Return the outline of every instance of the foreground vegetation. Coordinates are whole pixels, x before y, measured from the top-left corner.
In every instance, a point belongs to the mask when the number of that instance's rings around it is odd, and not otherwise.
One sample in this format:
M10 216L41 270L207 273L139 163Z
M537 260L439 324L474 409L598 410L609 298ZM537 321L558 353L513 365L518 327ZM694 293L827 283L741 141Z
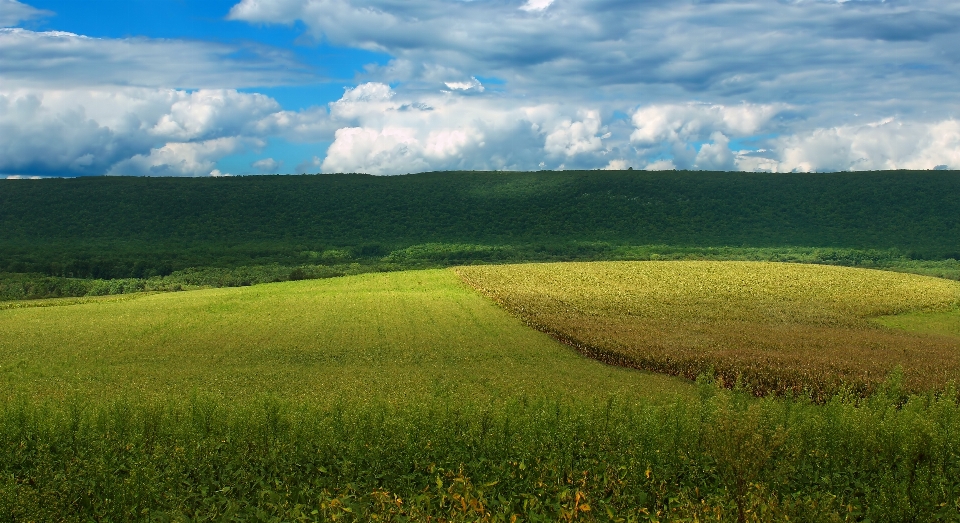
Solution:
M960 200L960 175L955 172L910 172L779 174L689 172L589 171L521 173L457 172L385 177L334 175L229 178L225 179L109 178L3 181L0 193L0 299L24 299L247 284L469 263L667 258L781 260L892 268L960 279Z
M691 378L707 372L731 386L738 381L757 394L804 395L821 401L842 391L868 395L898 366L904 370L909 391L938 390L960 377L960 283L942 279L874 270L809 265L744 262L594 262L460 267L456 271L463 279L540 330L546 331L602 361ZM915 311L906 321L898 315Z
M896 369L868 396L837 394L816 403L804 398L755 398L749 389L728 390L705 374L695 384L672 377L609 366L584 357L533 329L462 284L451 270L427 270L162 294L138 294L10 303L0 311L0 515L11 521L684 521L952 521L960 517L960 398L955 388L910 395L909 377ZM872 312L908 312L919 305L940 308L955 283L940 279L917 285L910 276L890 274L904 300L887 307L884 285L861 278L858 289L873 289L865 306ZM780 306L785 315L848 320L842 275L835 277L839 299L822 311ZM943 325L948 335L954 326L913 312L884 318L903 329ZM681 315L693 310L664 307L662 312Z
M264 398L238 401L204 398L57 404L7 403L0 405L0 511L13 521L375 521L810 521L956 521L960 514L960 411L954 390L940 397L914 395L905 402L896 382L864 402L836 397L821 407L804 401L764 399L713 387L708 381L700 384L700 396L670 405L639 404L612 397L609 402L548 401L524 398L485 407L455 395L405 407L356 401L329 406Z

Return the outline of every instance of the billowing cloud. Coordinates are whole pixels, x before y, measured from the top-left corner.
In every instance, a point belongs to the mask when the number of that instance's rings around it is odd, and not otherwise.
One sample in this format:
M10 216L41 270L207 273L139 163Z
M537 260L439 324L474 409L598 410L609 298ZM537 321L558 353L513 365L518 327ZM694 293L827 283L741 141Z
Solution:
M151 150L148 154L139 154L113 165L107 174L114 175L155 176L221 176L225 175L215 168L216 161L229 154L250 148L261 147L265 144L257 139L232 137L226 137L196 142L173 142Z
M654 171L674 170L677 168L671 160L664 160L662 159L651 162L644 167L645 170Z
M366 172L374 174L397 174L463 166L481 159L479 154L467 154L483 147L487 126L501 124L481 115L482 107L468 98L439 93L416 100L407 100L396 97L396 93L386 84L367 83L345 91L343 97L330 105L330 117L339 128L322 164L324 172ZM493 120L502 120L505 115L494 115Z
M716 132L711 135L711 142L702 145L697 153L694 162L694 168L700 170L727 171L735 169L734 156L729 147L729 139L722 133Z
M813 129L789 134L779 134L786 127L775 119L777 114L791 108L742 104L731 107L719 105L688 104L682 105L651 106L639 109L633 114L632 120L636 128L629 138L640 154L654 160L650 165L709 170L736 170L781 172L798 171L830 171L904 169L932 169L938 166L960 169L960 122L954 119L929 122L907 121L895 118L887 118L878 122ZM731 147L731 138L747 138L759 133L771 135L760 140L762 147L744 150Z
M640 108L633 113L631 120L635 128L628 138L638 154L659 170L676 168L710 170L732 170L739 167L730 148L730 139L750 137L763 132L769 132L779 127L779 123L772 121L779 113L790 108L780 105L739 104L731 106L715 104L689 103L682 104L653 105Z
M604 170L625 170L631 167L626 160L622 159L614 159L609 161L607 165L602 168Z
M216 162L229 155L263 148L270 136L281 136L293 141L331 141L325 157L308 159L296 167L298 172L361 172L387 174L453 169L619 168L790 171L960 167L960 125L955 118L929 123L898 119L785 133L779 115L792 109L786 106L747 104L676 104L641 106L626 120L612 119L598 108L529 103L511 98L465 96L443 91L415 94L398 92L384 84L368 83L345 90L343 97L326 107L297 112L283 110L274 99L258 94L226 90L191 91L133 88L118 90L41 91L24 89L0 93L0 133L9 138L0 142L0 173L35 175L120 174L133 175L208 175L216 169ZM269 157L251 164L255 172L276 172L281 162ZM750 149L735 144L752 136L756 142Z
M578 154L599 151L603 146L602 137L597 134L600 130L601 121L597 110L581 112L579 121L565 120L559 123L554 131L547 135L544 150L553 155L574 156Z
M820 171L910 169L933 169L939 166L945 166L951 169L960 169L960 121L952 119L926 124L906 122L892 118L871 124L818 129L804 134L784 137L776 141L776 171Z
M349 172L360 171L378 174L396 174L429 170L429 166L425 157L429 144L421 142L414 128L388 127L379 129L358 128L343 128L336 131L336 139L327 152L327 156L322 165L324 170L330 172Z
M152 134L173 139L188 140L196 140L223 134L242 135L254 133L258 120L280 111L280 105L269 97L255 93L242 93L232 90L202 90L189 93L182 91L173 91L172 102L168 112L160 117L150 130Z
M347 90L341 99L330 104L330 122L339 128L321 166L325 172L366 172L376 174L389 174L446 169L531 169L546 161L554 168L560 165L593 166L607 151L603 140L611 136L604 132L598 110L568 108L552 105L532 105L516 100L462 96L447 92L420 94L414 96L397 93L385 84L367 83Z
M330 104L328 127L338 128L325 159L313 162L325 172L362 172L388 174L447 169L623 168L631 166L653 170L674 169L774 171L792 171L911 168L928 169L938 166L960 166L960 131L956 119L927 124L892 120L872 124L814 129L798 134L785 134L780 116L793 110L790 106L767 104L672 104L641 107L632 113L629 126L604 123L601 111L587 107L572 108L549 104L528 105L514 99L465 97L439 93L414 97L397 92L383 84L370 83L346 90L342 99ZM751 137L757 144L745 150L733 143Z
M691 103L682 105L676 104L646 106L638 109L631 117L636 129L630 136L631 142L640 146L653 146L666 142L680 142L697 141L716 132L721 132L738 136L751 136L765 127L776 114L786 108L782 106L741 104L730 106L712 104Z
M228 154L262 145L262 127L274 128L273 120L281 110L272 98L257 94L240 93L234 90L203 90L191 92L163 89L130 88L119 90L19 90L0 92L0 136L0 172L19 174L74 175L91 174L208 174L214 161Z

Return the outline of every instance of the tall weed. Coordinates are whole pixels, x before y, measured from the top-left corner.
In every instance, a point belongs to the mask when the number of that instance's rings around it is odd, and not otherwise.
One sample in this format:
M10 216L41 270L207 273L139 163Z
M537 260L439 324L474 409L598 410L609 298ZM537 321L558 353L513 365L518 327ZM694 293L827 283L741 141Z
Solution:
M955 392L902 397L880 392L865 399L837 396L819 406L806 400L756 399L746 392L724 389L700 380L700 397L667 405L515 399L500 404L480 405L446 398L407 408L375 403L322 405L266 398L232 403L210 398L56 405L16 400L0 407L0 514L13 521L237 520L248 519L303 521L409 521L703 521L707 520L776 521L948 521L960 518L960 413Z

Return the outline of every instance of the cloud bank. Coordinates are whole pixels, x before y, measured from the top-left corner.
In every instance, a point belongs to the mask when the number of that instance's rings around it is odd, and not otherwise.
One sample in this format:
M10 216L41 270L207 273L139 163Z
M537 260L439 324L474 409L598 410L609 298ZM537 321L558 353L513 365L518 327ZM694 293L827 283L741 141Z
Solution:
M656 2L625 0L582 0L510 2L415 0L400 3L390 0L353 1L349 0L243 0L231 9L229 18L255 23L280 24L305 23L312 37L342 45L386 52L395 58L392 64L371 71L371 80L437 85L436 70L467 77L497 77L506 80L514 92L567 98L574 92L583 97L597 91L642 103L638 95L676 102L690 101L691 97L726 103L745 100L755 103L823 103L856 102L859 107L898 98L913 111L954 96L927 83L930 79L956 75L960 51L955 44L960 34L960 4L949 0L924 0L889 2L866 0L852 2L739 0Z
M626 119L604 119L602 106L574 106L556 103L528 104L521 100L463 95L448 91L412 94L399 92L384 84L372 82L346 89L342 98L323 108L286 112L272 97L226 89L193 91L132 88L117 90L27 90L0 93L0 133L9 138L0 142L0 173L37 175L88 174L199 176L211 174L220 159L237 153L261 150L272 136L295 142L331 141L325 156L301 162L297 172L363 172L383 175L435 170L644 168L769 171L773 172L850 170L960 168L960 121L954 119L914 122L893 118L861 125L844 125L784 135L781 115L793 111L792 106L769 104L662 104L637 107ZM276 172L283 162L268 158L251 164L255 172ZM736 143L764 134L763 147L741 147Z
M249 90L321 80L288 51L255 44L148 38L94 38L66 32L0 28L0 173L15 175L210 175L224 158L263 151L273 140L320 146L304 157L246 159L252 172L275 172L285 164L307 172L362 172L388 174L451 169L586 169L601 168L805 171L960 168L960 102L952 86L960 83L960 4L951 0L851 1L803 0L728 0L661 2L626 0L514 0L492 1L407 0L239 0L225 16L237 23L288 27L305 40L385 53L391 59L365 67L337 99L294 112L272 98ZM14 0L0 0L0 25L12 26L51 15Z
M337 128L333 142L320 166L323 172L365 172L383 174L452 169L619 168L730 170L767 171L771 172L847 170L960 168L960 120L948 119L919 123L890 118L881 122L814 129L802 133L781 135L784 125L778 117L795 110L784 104L669 104L641 106L630 115L629 124L619 119L605 125L599 109L571 107L559 104L514 104L499 98L483 99L442 94L407 97L383 84L369 83L347 91L342 99L329 105L329 128ZM765 134L764 147L742 148L734 142Z
M15 174L72 175L98 174L159 175L206 175L211 171L216 160L235 152L263 146L262 136L275 125L269 120L281 110L273 99L257 94L240 93L235 90L203 90L193 91L128 88L103 90L20 90L0 92L0 136L0 172Z

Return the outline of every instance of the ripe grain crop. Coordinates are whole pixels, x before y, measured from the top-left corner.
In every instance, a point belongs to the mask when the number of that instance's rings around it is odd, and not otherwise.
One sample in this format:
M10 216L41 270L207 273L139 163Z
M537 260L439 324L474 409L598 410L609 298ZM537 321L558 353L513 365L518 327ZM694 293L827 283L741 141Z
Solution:
M680 262L612 262L536 264L462 267L454 269L461 278L530 324L605 362L691 378L711 371L728 386L738 381L757 394L799 394L821 399L843 390L865 395L872 391L897 367L902 367L908 391L939 389L960 377L960 336L944 331L890 329L901 315L934 315L940 324L960 321L960 283L929 277L855 268L777 263L684 261Z

